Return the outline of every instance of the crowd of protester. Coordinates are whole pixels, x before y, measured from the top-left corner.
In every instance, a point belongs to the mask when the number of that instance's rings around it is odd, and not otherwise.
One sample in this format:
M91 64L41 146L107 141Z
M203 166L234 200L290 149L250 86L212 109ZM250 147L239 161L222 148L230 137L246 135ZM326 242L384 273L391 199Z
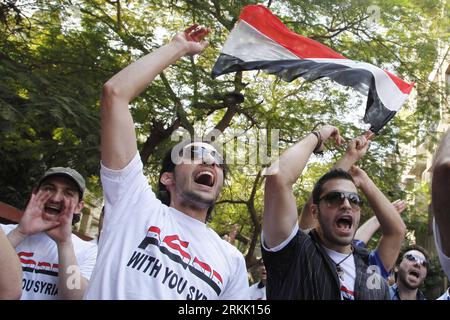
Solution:
M193 56L202 52L208 44L205 38L210 29L194 25L183 32L179 32L171 41L127 66L105 83L101 98L101 165L100 174L104 195L101 236L94 242L83 241L72 233L72 227L77 221L84 204L85 180L74 168L54 167L46 171L32 191L28 203L18 224L0 226L0 299L118 299L229 300L301 299L316 300L421 300L426 298L419 288L426 278L430 262L429 254L419 246L403 247L406 231L401 215L407 205L401 200L392 202L357 163L367 153L373 135L368 132L347 142L347 149L343 157L318 179L299 217L293 186L300 178L312 154L323 152L327 140L339 145L345 142L337 127L325 124L287 149L272 166L265 170L264 207L261 238L262 258L258 259L259 278L250 287L244 256L234 245L237 228L223 238L207 225L229 170L221 155L212 143L183 141L169 150L162 161L158 189L153 190L145 175L137 147L135 128L129 104L147 88L159 74L183 56ZM437 146L432 167L433 176L431 193L435 242L442 269L450 278L450 130ZM362 193L375 215L359 228L363 200ZM374 250L367 250L367 244L378 228L382 234ZM438 299L449 300L448 290Z

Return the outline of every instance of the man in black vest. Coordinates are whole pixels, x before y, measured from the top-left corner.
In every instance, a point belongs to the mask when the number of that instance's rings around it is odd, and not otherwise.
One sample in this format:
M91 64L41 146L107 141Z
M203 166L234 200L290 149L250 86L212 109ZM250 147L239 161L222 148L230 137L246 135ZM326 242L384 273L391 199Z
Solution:
M389 299L388 286L369 258L367 250L351 246L360 218L360 208L362 204L357 188L362 190L379 221L383 235L377 252L381 261L387 257L397 257L407 228L391 203L376 186L363 170L352 165L348 173L343 170L332 170L320 178L313 189L313 200L310 209L318 223L318 227L307 234L299 231L297 219L297 207L292 187L299 177L312 153L320 152L323 148L323 142L332 138L337 144L341 144L343 140L337 128L326 124L319 131L313 132L284 152L280 158L266 171L265 198L262 241L263 255L267 271L267 299ZM366 148L368 143L364 138L357 148Z

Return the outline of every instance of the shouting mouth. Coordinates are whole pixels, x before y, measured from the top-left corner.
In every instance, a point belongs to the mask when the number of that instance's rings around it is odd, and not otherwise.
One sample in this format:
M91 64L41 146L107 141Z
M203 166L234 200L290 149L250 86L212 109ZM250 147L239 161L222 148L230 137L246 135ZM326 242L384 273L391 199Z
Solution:
M44 209L47 214L54 215L59 215L61 213L62 209L63 208L59 205L55 204L47 204L49 205L45 205Z
M215 176L209 171L200 171L195 175L194 180L195 183L209 187L211 187L214 185L215 181Z
M342 232L347 233L351 231L353 224L353 220L352 216L348 215L344 215L346 216L342 216L336 220L336 225L338 230Z
M412 277L413 277L418 280L420 277L420 272L416 270L411 270L408 274Z

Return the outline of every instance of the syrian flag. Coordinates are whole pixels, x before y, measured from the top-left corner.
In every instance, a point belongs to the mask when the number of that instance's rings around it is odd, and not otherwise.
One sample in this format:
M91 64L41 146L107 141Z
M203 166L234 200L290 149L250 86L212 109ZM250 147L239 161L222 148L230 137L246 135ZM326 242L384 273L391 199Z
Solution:
M322 44L306 37L297 34L287 28L272 12L262 5L250 5L243 8L237 23L227 38L221 53L214 66L212 72L213 78L223 74L239 71L261 69L268 73L276 75L289 82L299 77L312 81L324 77L329 78L342 85L353 87L362 94L367 95L367 105L363 120L371 125L370 131L376 133L395 115L407 98L415 83L408 83L388 72L368 63L350 60Z

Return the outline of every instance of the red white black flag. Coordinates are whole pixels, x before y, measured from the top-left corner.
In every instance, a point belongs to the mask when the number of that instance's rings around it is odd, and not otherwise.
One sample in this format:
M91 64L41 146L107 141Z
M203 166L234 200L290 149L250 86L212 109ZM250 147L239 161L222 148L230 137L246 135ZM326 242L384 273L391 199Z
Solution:
M343 85L352 87L368 97L366 109L363 120L371 125L370 131L376 133L395 115L407 98L415 83L408 83L388 72L368 63L348 59L319 42L297 34L290 30L268 9L262 5L250 5L243 8L237 23L227 38L221 53L212 70L213 77L228 73L247 70L263 70L268 73L276 75L289 82L299 77L312 81L324 77L329 78Z

